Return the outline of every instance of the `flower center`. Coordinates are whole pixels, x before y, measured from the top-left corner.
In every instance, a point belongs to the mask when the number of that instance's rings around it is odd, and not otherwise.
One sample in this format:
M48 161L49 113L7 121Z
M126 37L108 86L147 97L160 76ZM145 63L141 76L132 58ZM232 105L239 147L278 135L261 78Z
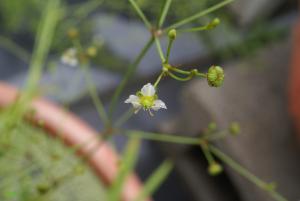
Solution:
M141 104L144 108L149 109L154 105L154 100L155 100L154 96L144 96L140 97L140 102Z

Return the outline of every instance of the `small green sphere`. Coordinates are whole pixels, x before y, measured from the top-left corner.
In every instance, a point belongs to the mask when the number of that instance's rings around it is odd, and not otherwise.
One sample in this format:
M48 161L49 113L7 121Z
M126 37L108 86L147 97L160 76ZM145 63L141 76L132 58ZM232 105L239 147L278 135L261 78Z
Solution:
M207 79L209 86L215 87L219 87L223 85L225 75L223 69L219 66L213 66L209 68L207 75Z
M211 131L215 131L217 128L217 126L215 122L212 122L208 124L208 130Z
M37 189L38 193L42 195L45 194L50 191L51 187L50 184L46 183L41 183L36 186L36 191Z
M230 133L233 135L238 135L240 132L240 125L236 122L232 122L229 128Z
M177 33L175 29L171 29L168 33L168 36L170 40L175 40L176 38Z
M220 19L218 18L213 19L207 26L207 29L212 29L219 25L220 23Z
M219 163L215 162L211 164L210 164L208 168L208 173L212 176L216 176L220 174L223 170L223 168Z

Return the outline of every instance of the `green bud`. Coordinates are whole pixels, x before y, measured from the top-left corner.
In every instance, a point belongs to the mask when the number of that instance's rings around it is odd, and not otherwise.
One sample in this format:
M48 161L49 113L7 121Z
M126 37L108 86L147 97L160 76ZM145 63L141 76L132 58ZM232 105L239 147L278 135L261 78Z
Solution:
M176 38L177 33L175 29L171 29L168 33L168 36L170 40L175 40Z
M208 124L208 130L211 131L215 131L217 128L217 126L215 122L212 122Z
M197 75L198 71L197 69L194 69L190 71L190 74L193 76Z
M220 174L223 170L223 168L219 163L215 162L211 164L210 164L208 168L208 173L212 176L216 176Z
M41 193L42 195L47 193L51 188L51 186L47 183L41 183L39 184L38 184L36 188L40 195Z
M207 79L209 86L215 87L219 87L222 86L224 80L225 74L224 76L224 72L222 68L218 66L213 66L209 68L207 75Z
M233 135L238 135L240 132L240 125L236 122L232 122L229 128L230 133Z
M95 46L91 46L87 48L86 53L89 57L93 58L97 55L97 51L98 51L96 47Z
M220 24L220 19L218 18L213 19L207 26L206 25L207 30L213 29L214 28Z

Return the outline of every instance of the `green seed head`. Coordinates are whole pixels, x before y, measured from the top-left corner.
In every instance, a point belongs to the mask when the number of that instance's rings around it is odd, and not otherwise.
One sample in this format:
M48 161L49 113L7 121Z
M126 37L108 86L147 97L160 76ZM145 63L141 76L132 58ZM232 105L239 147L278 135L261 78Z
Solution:
M225 78L224 72L222 68L218 66L213 66L209 68L207 75L207 79L209 86L215 87L219 87L222 86L222 85L224 81L224 76Z
M211 164L210 164L208 168L208 173L212 176L216 176L220 174L223 170L223 168L219 163L215 162Z
M209 30L214 28L220 24L220 19L218 18L213 19L209 24L208 24L206 28Z
M95 46L91 46L87 48L86 53L89 57L93 58L97 55L97 51L98 51L96 47Z
M170 40L175 40L176 38L177 33L175 29L171 29L168 33L168 36Z
M208 124L208 130L211 131L215 131L217 128L217 126L215 122L212 122Z
M40 195L41 193L42 195L48 193L51 188L50 184L46 183L41 183L36 186L36 189Z
M240 125L236 122L232 122L229 128L230 133L233 135L238 135L240 132Z

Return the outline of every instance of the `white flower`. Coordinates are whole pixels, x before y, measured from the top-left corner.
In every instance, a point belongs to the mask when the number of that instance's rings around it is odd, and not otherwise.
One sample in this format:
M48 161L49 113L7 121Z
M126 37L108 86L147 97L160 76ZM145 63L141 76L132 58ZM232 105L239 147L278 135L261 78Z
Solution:
M63 54L61 58L61 62L64 64L72 66L76 66L78 65L77 50L74 48L70 48L66 50Z
M158 99L157 95L156 94L155 88L152 84L148 83L142 87L141 91L138 92L137 95L130 95L128 99L124 102L127 103L131 103L136 113L142 108L145 110L149 111L150 115L152 115L151 110L157 111L160 109L167 109L167 108L164 102Z

